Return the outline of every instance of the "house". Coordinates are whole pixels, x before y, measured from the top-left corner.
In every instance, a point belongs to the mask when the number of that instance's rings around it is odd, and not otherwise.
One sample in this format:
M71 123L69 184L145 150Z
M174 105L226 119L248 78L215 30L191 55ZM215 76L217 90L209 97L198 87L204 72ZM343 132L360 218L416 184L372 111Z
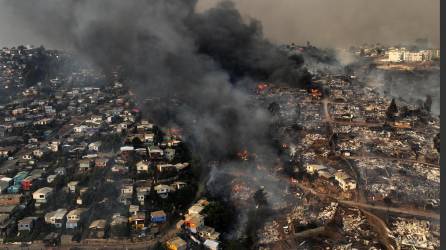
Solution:
M214 228L207 226L202 226L198 231L198 233L202 238L212 240L218 240L220 233L216 232Z
M46 203L53 193L53 188L48 187L44 187L37 190L33 193L33 199L35 200L36 204L42 204Z
M199 228L203 227L204 225L204 216L199 214L189 214L185 216L184 224L185 228L192 232L193 233L197 233Z
M67 216L66 228L69 229L74 229L78 227L79 225L80 220L84 217L83 216L87 210L86 208L76 208L68 213Z
M99 158L95 160L95 166L98 168L105 168L107 165L109 161L109 160L105 158Z
M158 172L175 171L177 170L176 166L171 164L158 164L157 167Z
M177 181L175 182L170 185L173 191L174 190L179 190L187 186L187 184L185 182Z
M107 224L106 220L102 219L99 219L92 222L89 227L89 231L90 238L104 238Z
M346 173L344 171L340 170L338 170L335 174L335 179L339 184L342 190L346 191L356 189L356 181Z
M137 213L130 216L129 219L129 223L133 229L138 230L142 230L145 226L145 219L146 217L144 212L137 212Z
M10 147L0 147L0 157L8 157L12 155L12 154L15 150L14 148Z
M327 170L327 167L326 167L322 165L308 164L306 167L306 169L307 173L314 174L318 173L320 171Z
M163 154L164 154L163 150L158 147L149 147L148 150L149 151L149 155L150 159L157 160L161 160L163 158Z
M52 141L48 146L49 149L53 152L57 152L59 151L59 147L60 143L59 141Z
M129 205L129 209L127 210L129 210L129 214L136 214L140 211L140 207L137 205Z
M121 153L123 154L128 152L132 152L134 151L134 147L132 146L124 146L120 148Z
M137 132L140 133L148 132L152 131L152 130L154 126L154 125L146 121L141 121L141 123L137 125ZM146 122L148 123L145 123Z
M167 219L166 213L162 210L157 211L151 212L150 216L151 218L151 222L156 223L162 223L166 221Z
M158 195L162 198L167 198L169 193L171 192L171 190L170 186L166 185L163 185L161 184L154 187L154 188Z
M188 210L188 214L200 214L201 212L205 207L198 204L195 204L191 206Z
M0 195L0 206L11 205L19 205L23 200L23 195L21 194L4 194Z
M100 150L102 143L103 142L98 141L97 142L93 142L88 145L88 149L91 151L98 152Z
M91 161L88 159L83 159L79 161L79 172L83 173L88 172L91 168Z
M190 165L190 164L186 162L187 163L179 163L175 164L175 166L178 172L179 171L183 170L189 167Z
M143 136L143 142L149 143L153 143L154 141L154 137L156 136L152 133L144 133Z
M209 203L206 199L201 199L198 201L188 209L188 214L200 214L201 212Z
M121 187L121 193L124 194L133 194L134 189L133 186L133 182L131 181L130 181L123 183L123 185Z
M75 193L79 182L77 181L72 181L67 184L68 189L70 192L71 193Z
M22 190L27 191L31 190L32 187L34 183L36 183L39 178L37 175L29 175L31 176L27 176L24 180L22 180L21 184Z
M138 202L142 205L144 205L146 198L149 194L149 191L138 189L137 190L137 198Z
M186 250L187 248L187 244L184 240L177 236L171 239L166 242L166 246L168 250Z
M67 210L63 208L61 208L54 211L46 213L44 218L46 223L49 224L53 225L57 228L61 228L63 225L65 219L66 213L67 215Z
M212 250L218 250L219 248L219 242L215 241L216 240L211 240L207 239L203 244L207 249Z
M145 161L141 161L136 164L137 172L137 173L141 173L148 172L149 168L149 163Z
M18 231L27 231L31 232L34 226L34 224L38 218L36 217L26 217L21 220L18 221Z

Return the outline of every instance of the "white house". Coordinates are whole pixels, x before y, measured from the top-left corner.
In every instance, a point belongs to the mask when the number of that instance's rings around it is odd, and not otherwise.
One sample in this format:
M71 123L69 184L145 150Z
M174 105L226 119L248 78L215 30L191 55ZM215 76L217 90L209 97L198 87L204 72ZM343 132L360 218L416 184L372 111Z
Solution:
M95 151L95 152L99 151L102 143L99 141L95 142L93 142L88 145L88 149L91 151Z
M61 208L51 212L45 214L44 218L46 223L54 225L57 228L61 228L63 224L67 210L62 208Z
M171 192L171 190L170 186L166 185L163 185L161 184L154 187L154 188L158 195L162 198L167 198L169 193Z
M326 170L327 170L327 167L322 165L310 164L309 163L306 167L306 171L311 174L314 174L321 171Z
M77 181L72 181L67 184L68 189L70 192L71 193L75 193L79 182Z
M145 161L141 161L136 164L137 172L137 173L141 173L148 172L149 168L149 163Z
M51 196L53 192L53 188L48 187L44 187L37 190L33 193L33 199L35 200L36 204L40 204L45 203L47 202L49 197Z
M76 208L68 213L67 216L66 228L69 229L73 229L78 227L79 222L84 214L87 210L86 208Z
M346 173L341 170L338 170L335 174L335 180L338 181L340 188L345 191L356 189L356 181Z
M404 60L404 54L405 50L396 49L392 49L388 51L389 58L387 59L391 62L400 62Z

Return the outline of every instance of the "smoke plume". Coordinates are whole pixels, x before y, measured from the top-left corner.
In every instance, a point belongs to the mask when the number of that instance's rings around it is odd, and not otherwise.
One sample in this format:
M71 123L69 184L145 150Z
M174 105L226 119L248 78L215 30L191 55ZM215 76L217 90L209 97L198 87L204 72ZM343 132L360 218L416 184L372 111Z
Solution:
M276 83L296 87L304 86L311 78L304 66L303 56L299 55L290 56L263 37L260 22L250 19L243 19L232 3L225 1L206 11L196 13L196 0L142 0L124 1L120 0L74 1L45 0L37 2L11 1L8 6L18 16L26 19L32 29L60 47L70 48L90 60L107 74L119 67L123 69L124 77L139 101L157 100L146 104L144 110L154 122L163 125L180 125L184 130L188 141L204 161L229 159L238 151L245 149L274 160L277 156L270 144L268 136L270 126L270 113L255 104L246 90L255 86L258 81L272 81ZM283 190L274 185L275 178L259 178L270 173L246 165L235 172L231 166L221 166L218 171L213 170L207 183L211 193L221 183L218 175L226 174L237 175L241 173L252 177L253 186L266 186L266 191L273 193L269 196L277 200ZM264 165L273 165L272 161Z
M141 100L148 96L156 96L162 102L169 103L173 97L182 103L173 110L172 122L181 124L202 149L203 156L219 157L231 152L240 147L254 147L261 145L268 126L268 114L261 109L252 106L248 96L239 87L249 87L258 80L272 81L293 86L301 86L311 77L303 66L303 59L298 56L290 57L263 37L260 23L254 20L244 21L231 2L223 2L210 10L200 13L195 12L196 0L176 1L172 0L98 1L64 1L48 0L35 3L13 1L9 5L17 15L26 19L34 31L45 35L47 39L73 49L91 60L106 72L110 72L117 65L122 66L131 85Z

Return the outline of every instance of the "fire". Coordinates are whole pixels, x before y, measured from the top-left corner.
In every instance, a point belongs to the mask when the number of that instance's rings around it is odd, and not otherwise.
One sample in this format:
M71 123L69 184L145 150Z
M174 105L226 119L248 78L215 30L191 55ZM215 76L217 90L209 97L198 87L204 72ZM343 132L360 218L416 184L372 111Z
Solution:
M249 153L246 149L238 153L237 154L237 155L240 159L245 161L248 160L249 154Z
M314 97L321 97L322 95L322 93L318 90L320 89L315 88L311 88L310 90L310 94Z
M182 136L182 129L178 128L169 128L167 131L168 135L169 135L175 138L181 138Z
M261 82L263 83L259 83L257 86L257 92L262 92L268 88L268 84Z

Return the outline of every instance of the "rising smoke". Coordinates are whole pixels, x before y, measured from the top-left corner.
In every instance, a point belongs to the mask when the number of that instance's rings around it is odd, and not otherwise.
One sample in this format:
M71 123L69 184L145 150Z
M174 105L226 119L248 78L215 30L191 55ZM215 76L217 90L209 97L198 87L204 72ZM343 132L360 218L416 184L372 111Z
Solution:
M156 96L167 102L173 97L179 100L182 105L178 107L173 117L176 123L186 126L186 130L196 142L204 156L220 157L241 147L253 147L264 144L263 139L268 126L268 114L262 110L252 106L247 95L237 87L241 85L248 86L258 80L269 80L293 86L301 86L311 77L303 66L303 59L298 56L290 57L263 37L261 26L256 20L243 21L239 13L231 2L223 2L208 11L200 13L195 12L196 0L168 1L154 0L118 1L63 1L49 0L32 3L20 1L10 2L10 6L17 15L27 19L34 30L45 35L50 41L60 43L89 58L107 73L117 65L123 66L133 88L141 100L148 96Z
M83 56L88 58L106 73L113 71L117 65L122 66L127 82L140 101L154 97L163 104L161 112L154 113L150 104L146 109L149 117L162 124L168 123L180 125L184 130L188 139L204 161L225 159L243 148L275 160L275 151L269 146L268 133L270 126L270 114L254 104L244 89L252 87L259 81L272 81L276 83L296 87L304 86L311 77L304 67L302 56L297 55L291 56L268 41L263 37L261 24L254 20L244 20L231 2L223 2L205 12L195 13L196 0L136 0L132 1L112 0L84 1L66 1L48 0L36 2L12 1L8 5L17 15L27 20L32 29L63 47L71 48ZM278 193L270 196L278 198L281 190L273 185L274 180L266 182L259 178L253 180L258 186L265 185L268 192ZM220 183L218 176L223 172L232 174L233 170L223 171L224 167L210 173L212 181L208 182L211 189ZM245 166L240 170L252 176L266 176L268 172L259 172L254 166Z

